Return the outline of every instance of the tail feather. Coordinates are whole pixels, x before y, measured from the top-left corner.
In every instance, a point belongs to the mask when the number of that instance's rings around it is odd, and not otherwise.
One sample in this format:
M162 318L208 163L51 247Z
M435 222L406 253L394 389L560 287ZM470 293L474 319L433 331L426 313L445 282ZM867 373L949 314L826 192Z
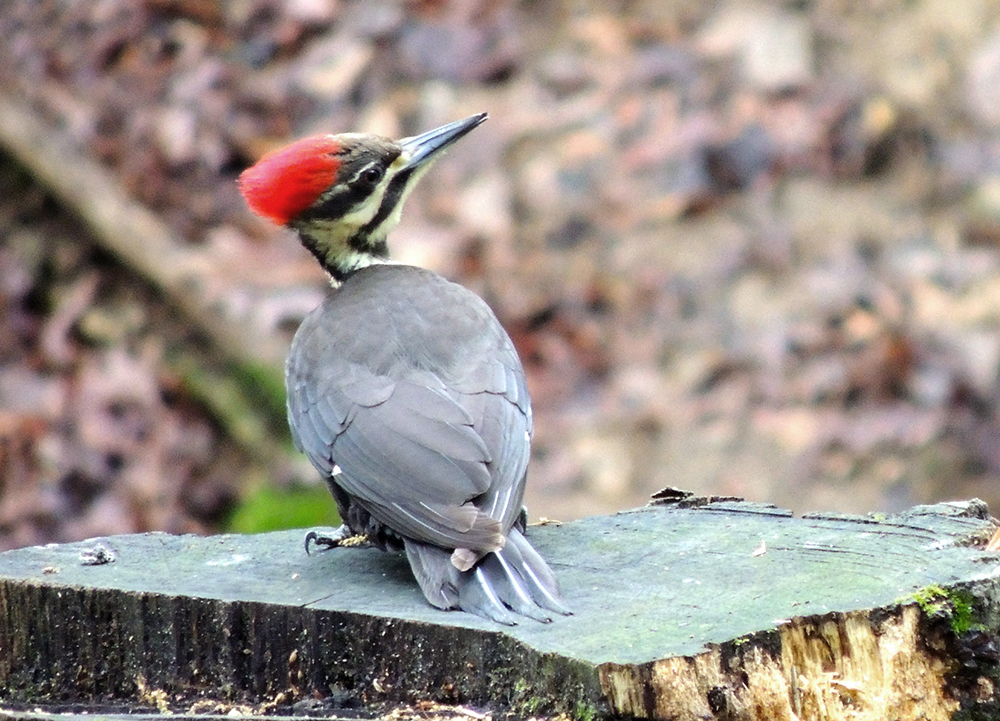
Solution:
M557 579L547 564L521 533L516 529L511 529L505 547L500 553L505 559L509 559L529 589L529 594L534 602L543 608L562 615L572 615L563 603Z
M459 593L457 608L486 618L505 625L516 625L516 619L508 610L492 580L487 575L480 565L468 572L459 572L459 579L458 583Z
M438 608L463 610L506 625L514 625L518 614L542 622L552 621L549 611L565 615L570 613L561 600L557 581L546 563L517 529L511 529L504 549L485 555L472 569L461 571L451 562L451 553L446 549L409 540L405 541L406 553L415 576L427 600Z
M480 575L481 583L488 584L498 598L512 611L540 622L547 623L552 620L550 615L532 598L530 590L512 564L501 555L494 553L486 557L475 570Z

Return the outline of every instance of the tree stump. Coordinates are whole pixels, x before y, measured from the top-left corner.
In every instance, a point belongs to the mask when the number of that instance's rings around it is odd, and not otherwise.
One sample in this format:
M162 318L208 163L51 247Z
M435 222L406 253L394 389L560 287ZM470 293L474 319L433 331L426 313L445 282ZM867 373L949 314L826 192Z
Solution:
M573 614L544 625L527 619L508 629L464 613L435 611L422 598L403 557L367 548L342 548L307 556L302 549L303 531L200 537L150 533L20 549L0 554L0 703L38 705L147 699L152 688L169 700L197 696L272 704L272 708L301 699L332 699L338 704L384 708L383 703L437 701L525 717L561 713L586 721L621 716L664 719L950 719L963 710L973 719L999 714L1000 555L982 549L997 525L980 501L921 506L894 516L805 515L732 499L705 499L667 491L649 506L615 515L529 528L529 538L556 571Z

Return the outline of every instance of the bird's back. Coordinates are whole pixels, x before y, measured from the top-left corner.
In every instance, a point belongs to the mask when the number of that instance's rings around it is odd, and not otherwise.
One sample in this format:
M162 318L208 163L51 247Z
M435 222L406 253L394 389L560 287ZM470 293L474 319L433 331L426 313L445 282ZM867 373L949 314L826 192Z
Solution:
M384 525L418 540L456 549L463 540L476 550L488 550L499 543L494 534L507 532L520 512L531 430L531 411L524 374L513 345L487 304L472 292L429 271L408 265L375 265L355 273L307 317L296 334L287 363L288 416L296 443L328 478L339 468L339 484ZM466 532L457 516L452 531L403 517L414 511L395 512L394 505L411 501L418 508L427 502L462 508L470 502L498 525L474 524Z
M304 320L293 342L291 354L312 365L337 360L363 365L375 373L399 380L419 371L432 371L447 383L462 388L479 383L488 386L490 380L472 376L498 364L512 375L518 390L524 390L523 408L527 408L527 393L520 362L508 336L486 303L469 290L425 269L401 264L386 264L368 267L354 274L328 295L324 302Z

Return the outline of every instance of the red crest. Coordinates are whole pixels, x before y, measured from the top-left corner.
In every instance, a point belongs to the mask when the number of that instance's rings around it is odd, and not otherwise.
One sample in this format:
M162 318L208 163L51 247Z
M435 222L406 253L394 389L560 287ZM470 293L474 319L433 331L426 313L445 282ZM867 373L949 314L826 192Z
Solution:
M266 154L255 164L242 173L239 180L239 187L251 210L259 215L270 219L280 225L286 225L299 214L315 202L318 197L334 183L340 163L336 156L339 146L333 136L325 135L305 138Z

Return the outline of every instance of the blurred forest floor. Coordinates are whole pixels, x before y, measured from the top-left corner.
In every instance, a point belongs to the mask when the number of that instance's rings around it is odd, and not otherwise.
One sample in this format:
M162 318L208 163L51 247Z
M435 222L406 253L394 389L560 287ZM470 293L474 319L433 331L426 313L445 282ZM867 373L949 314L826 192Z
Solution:
M252 217L238 195L234 179L263 152L305 134L358 130L400 138L485 109L491 120L452 150L413 194L390 244L396 258L435 269L483 294L512 334L525 362L535 405L536 433L527 502L532 515L566 519L640 505L663 485L771 502L798 510L891 511L922 502L979 496L1000 510L1000 5L982 0L820 0L804 3L680 0L676 2L265 0L17 0L0 4L0 106L24 108L34 140L19 145L0 130L0 548L131 531L192 532L316 523L333 506L306 463L290 451L281 411L280 358L299 320L322 299L326 279L295 238ZM110 230L93 219L114 199L150 212L164 234ZM47 178L33 161L47 153L57 159Z

